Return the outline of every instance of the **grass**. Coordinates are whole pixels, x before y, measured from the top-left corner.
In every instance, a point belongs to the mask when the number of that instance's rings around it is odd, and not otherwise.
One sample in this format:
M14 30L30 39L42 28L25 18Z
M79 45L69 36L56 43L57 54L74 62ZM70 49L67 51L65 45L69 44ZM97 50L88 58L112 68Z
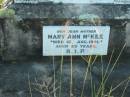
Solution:
M124 81L120 82L117 86L113 87L112 84L109 88L111 89L106 89L106 84L109 78L117 65L118 62L126 46L126 44L125 43L121 50L114 63L112 64L112 62L114 58L114 56L115 48L112 52L109 59L107 66L108 67L104 70L103 56L81 56L81 58L85 61L87 65L86 64L86 69L85 74L83 79L80 80L83 80L82 88L80 89L81 91L80 96L76 96L73 92L74 87L73 84L73 62L76 60L73 60L73 56L70 57L70 86L68 92L69 90L69 97L86 97L85 92L86 82L90 74L91 80L90 78L91 92L91 97L114 97L113 94L119 87L125 84L125 86L121 96L119 97L125 97L125 92L128 86L130 78L124 79ZM35 86L37 87L36 90L40 93L44 95L41 97L61 97L65 94L62 94L63 86L62 84L63 80L63 71L64 57L62 56L60 61L60 74L57 75L59 75L58 78L56 78L57 74L55 70L55 57L53 57L53 70L54 68L53 81L51 87L53 87L53 89L49 89L50 85L45 86L47 87L44 91L43 88L46 87L42 84L41 84L36 81ZM100 58L101 63L102 67L101 66L102 77L100 83L101 84L97 87L94 83L91 72L93 66L97 60L97 58ZM65 25L66 26L70 25L70 22L72 21L67 21ZM29 83L29 90L31 90L30 87L30 80ZM98 24L94 24L94 21L92 21L95 26L96 25ZM29 95L32 97L32 94ZM111 63L112 65L112 68L111 65L110 67ZM58 84L56 83L57 81L58 83ZM99 23L100 25L100 20ZM46 80L45 78L44 80Z
M85 73L82 87L81 92L81 96L79 97L87 97L83 94L85 93L84 89L85 90L86 81L88 77L88 75L91 71L92 67L96 61L98 57L99 58L100 58L102 66L102 77L100 82L100 86L97 88L93 81L92 76L91 74L91 97L114 97L113 95L114 91L116 91L120 86L125 85L124 89L121 96L119 97L126 97L124 96L125 94L125 90L126 92L129 82L130 78L128 78L123 81L116 86L115 87L111 86L110 85L110 90L106 92L106 83L114 70L115 66L116 67L118 60L119 62L120 57L123 52L124 48L125 50L126 43L122 48L118 56L112 66L111 68L110 66L111 62L112 62L115 50L113 50L111 55L110 56L108 64L106 69L105 70L104 72L103 68L104 70L103 63L103 56L89 56L85 57L81 56L83 59L84 60L85 60L87 64L86 73ZM37 79L34 84L32 85L36 84L35 85L37 88L34 89L38 91L38 92L42 94L42 97L62 97L63 93L62 95L62 89L63 89L62 85L63 77L63 68L64 70L63 66L64 58L62 55L61 62L60 70L60 74L59 78L60 76L59 83L58 80L59 79L56 79L57 74L56 76L55 65L55 57L53 57L53 64L54 74L52 78L53 78L53 82L50 81L50 83L44 82L43 83L45 84L42 84L38 83ZM78 97L73 95L76 95L73 92L74 87L73 86L73 60L74 62L72 55L70 58L70 71L71 69L70 74L71 72L70 77L70 97ZM33 94L30 92L32 92L31 85L31 81L29 80L29 85L30 97L32 97ZM59 84L57 84L58 81ZM51 89L49 88L52 87ZM29 77L27 78L29 79Z
M31 86L30 75L28 73L28 77L29 89L30 97L32 97L32 90Z

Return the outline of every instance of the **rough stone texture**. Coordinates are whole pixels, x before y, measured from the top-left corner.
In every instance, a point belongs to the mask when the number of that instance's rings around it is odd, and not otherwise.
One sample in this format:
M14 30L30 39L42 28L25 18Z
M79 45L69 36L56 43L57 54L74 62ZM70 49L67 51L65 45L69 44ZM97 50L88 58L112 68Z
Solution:
M0 60L2 60L3 51L4 45L4 32L3 34L4 30L3 26L4 20L2 18L0 21Z
M41 96L40 92L36 90L38 88L37 84L42 84L42 82L46 82L46 80L49 85L52 84L53 84L53 78L54 68L53 70L52 60L50 60L46 62L35 62L10 64L1 64L0 67L0 74L1 78L0 79L0 83L1 97L30 97L29 90L29 80L31 83L31 85L33 97L41 97ZM80 95L84 77L86 69L86 64L83 62L85 61L75 61L73 65L73 77L74 93L79 93L74 95ZM64 61L63 67L62 82L62 97L64 97L69 96L69 92L70 84L69 85L70 79L70 61L66 62ZM56 87L59 87L60 75L60 59L59 62L55 62L56 74ZM85 95L88 95L90 90L90 88L91 87L85 87L85 91L89 90L88 92L85 92ZM86 81L86 85L89 85L90 83L89 76L88 79ZM44 95L43 97L49 97ZM81 66L82 66L82 68L78 68ZM57 92L57 94L59 90L58 88ZM50 88L50 92L52 91ZM36 81L37 79L37 83ZM44 90L43 92L45 92ZM52 95L51 97L53 97ZM80 84L77 84L78 83Z
M0 33L2 35L1 39L1 43L2 57L3 60L21 60L35 57L36 58L41 58L42 56L42 29L43 25L49 25L47 24L54 25L61 25L65 24L66 20L44 20L32 19L34 20L28 19L20 21L16 21L17 19L13 18L15 19L5 19L2 24L1 22L1 27L3 26ZM125 20L100 20L100 25L109 25L111 26L111 30L109 48L109 52L115 48L118 50L120 50L123 46L125 43L126 36L125 29ZM90 23L92 22L90 21L83 21L77 20L79 21L73 21L75 22L71 24L73 25L94 25ZM118 35L119 33L120 35L120 36ZM98 23L97 24L98 26ZM126 51L127 53L127 50Z
M74 5L74 7L65 5L58 4L57 6L53 5L31 5L21 4L19 5L12 5L16 11L16 16L12 19L0 19L0 52L1 50L0 57L0 97L30 97L29 84L29 80L30 78L32 92L33 97L41 97L41 94L35 89L39 88L36 83L42 84L42 82L46 82L49 86L53 84L54 69L52 59L51 57L42 57L42 25L64 25L68 18L78 17L83 18L87 16L87 20L82 20L78 19L74 20L69 20L73 22L69 25L93 25L93 23L88 20L88 15L84 14L84 12L88 12L89 15L95 13L95 15L104 19L95 20L96 25L111 25L111 30L109 48L110 55L114 47L115 49L114 55L110 64L110 66L106 75L109 75L111 69L119 54L125 42L127 42L127 47L129 47L129 20L114 20L110 18L122 16L126 11L128 6L124 6L118 5L111 8L110 6L104 6L104 9L101 10L101 5L87 5L87 9L83 9L83 6ZM105 89L106 89L105 94L107 94L112 85L114 87L118 85L121 82L127 79L129 80L130 72L129 73L130 66L127 64L130 64L130 58L129 53L123 53L128 51L125 48L119 61L117 61L116 67L115 67L106 84ZM86 80L85 91L84 93L85 97L91 97L91 77L95 85L96 89L99 87L102 79L102 76L107 68L109 58L110 58L109 54L107 56L104 56L102 64L100 61L102 61L100 57L90 69L89 68L88 76ZM82 89L83 81L85 75L87 64L84 60L79 57L75 57L77 58L73 58L73 89L74 97L79 97ZM66 57L63 63L62 93L63 97L69 97L70 79L70 62L70 57ZM55 59L56 81L57 81L56 86L59 87L60 72L61 58L57 57ZM115 97L120 97L120 96L125 88L127 81L118 88L111 95ZM128 83L127 87L128 86L124 97L130 97L130 89ZM62 7L66 10L62 10L61 6ZM78 15L83 14L82 17ZM46 97L44 94L42 97ZM32 10L35 8L37 10ZM20 60L23 62L18 62ZM52 88L49 90L52 91ZM76 14L74 10L76 10ZM44 19L49 18L50 19ZM103 74L102 72L103 69Z
M50 18L54 19L59 18L57 19L61 18L64 19L69 18L67 19L74 18L78 18L82 16L83 15L92 14L97 16L101 18L102 19L113 19L117 18L118 19L122 18L124 19L128 19L130 18L129 15L125 16L126 13L127 15L127 11L129 8L129 6L125 5L98 5L76 4L60 4L46 3L42 4L44 3L40 4L14 4L9 7L13 8L16 12L16 14L22 18L43 18L41 19L46 18ZM88 17L84 17L84 19L88 19ZM89 18L91 18L90 16ZM122 17L123 16L125 17Z
M39 84L40 83L45 82L49 82L48 85L52 84L54 70L52 62L52 58L48 57L42 57L42 26L48 24L52 25L59 24L63 25L66 21L67 20L35 20L29 19L17 21L15 21L19 19L2 19L0 23L0 28L1 28L0 32L1 38L1 43L0 47L1 47L3 52L2 53L1 57L2 61L0 61L1 65L0 66L0 95L3 97L28 97L30 96L29 87L28 75L29 73L29 78L31 82L32 93L33 97L41 97L41 94L35 89L39 88L36 83L35 78L37 78ZM124 25L126 20L102 20L100 21L101 25L111 25L110 45L109 49L116 48L115 51L119 50L119 52L115 52L112 61L113 62L115 61L120 51L124 44L125 40L125 27ZM124 57L121 57L122 60L117 63L118 67L116 67L107 82L106 87L106 95L109 90L111 85L116 86L121 82L128 78L130 74L129 69L129 56L127 57L124 52L123 53ZM74 96L79 97L81 92L87 64L84 60L79 57L77 57L73 59L73 90ZM88 97L88 96L91 97L91 76L93 80L93 82L98 89L99 86L101 81L102 75L102 66L99 58L96 63L93 65L92 70L89 70L87 79L86 80L85 90L84 95ZM65 60L66 59L63 63L63 68L62 89L62 97L68 97L69 95L70 83L70 57L66 57ZM56 86L58 87L59 86L61 58L57 57L55 59L56 78L57 82ZM126 84L126 82L118 88L112 95L116 95L113 97L119 97L123 91L123 90ZM75 25L80 25L81 22L82 22L83 25L89 25L88 21L76 21L73 22L78 24ZM104 72L107 67L108 61L105 60L107 59L103 59L104 63L103 65L104 69ZM130 93L129 86L129 84L125 94L125 97L129 97ZM108 72L113 65L113 64L111 63L110 67ZM22 60L22 63L19 63L18 60ZM8 63L2 62L4 61L9 61ZM109 58L109 55L105 57ZM44 94L42 97L46 97ZM92 72L92 76L90 75ZM108 75L109 72L106 74ZM120 34L120 36L117 35ZM52 89L49 90L52 91Z
M43 58L41 61L35 60L30 61L32 62L12 63L14 64L8 63L1 63L0 66L0 77L1 75L0 82L0 89L1 93L0 96L3 97L30 97L29 85L29 81L30 83L32 93L32 97L49 97L45 95L41 96L40 91L39 85L41 85L45 82L51 87L54 83L54 78L53 80L54 74L54 68L55 65L56 79L56 87L59 87L60 83L60 78L61 74L60 69L60 63L61 59L57 60L56 59L53 67L53 63L52 59ZM105 92L106 96L107 94L112 85L113 89L115 87L120 83L127 79L129 79L130 73L129 71L130 67L128 64L130 63L129 60L125 59L121 56L121 60L119 60L117 64L106 83L105 88ZM89 70L85 85L84 96L87 97L92 97L91 94L91 79L93 82L93 86L94 84L96 88L98 91L102 78L102 66L104 69L104 75L109 62L103 58L103 65L100 61L99 63L100 58L99 56L99 58L95 63ZM73 95L76 97L80 97L82 89L84 79L86 71L86 69L88 66L86 62L80 58L77 59L79 60L73 60ZM70 84L70 80L71 70L70 66L71 62L70 61L70 57L66 59L64 58L63 64L62 83L62 90L61 97L67 97L69 96ZM127 83L127 81L126 81L120 85L112 94L112 96L116 97L120 97L121 94L122 96L123 90L124 90ZM124 97L130 97L130 93L129 82ZM109 74L115 60L113 59L106 74L107 75ZM51 93L52 89L52 88L48 89ZM42 92L46 92L46 90L42 90ZM59 90L60 89L57 89L57 95ZM38 92L37 90L38 88L39 90ZM54 97L53 95L52 93L52 97Z
M26 55L30 56L32 55L33 57L36 53L39 54L37 50L40 49L41 49L41 38L42 40L41 35L42 33L39 34L37 33L32 29L33 30L28 30L28 32L26 32L26 30L24 30L18 27L18 26L14 19L6 19L8 20L4 20L4 24L0 24L3 25L3 30L0 34L3 34L3 37L1 39L1 43L4 43L0 45L4 47L0 47L4 50L3 52L3 56L2 54L3 58L1 59L6 60L16 60L17 58L21 59L22 58L23 60L26 56ZM26 29L26 27L24 28Z

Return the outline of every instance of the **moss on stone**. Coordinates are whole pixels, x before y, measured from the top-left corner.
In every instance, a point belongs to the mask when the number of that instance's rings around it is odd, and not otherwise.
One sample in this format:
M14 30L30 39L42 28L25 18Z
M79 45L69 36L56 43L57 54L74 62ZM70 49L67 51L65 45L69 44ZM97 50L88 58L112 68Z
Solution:
M12 9L0 9L0 18L10 18L14 17L15 13L16 12Z

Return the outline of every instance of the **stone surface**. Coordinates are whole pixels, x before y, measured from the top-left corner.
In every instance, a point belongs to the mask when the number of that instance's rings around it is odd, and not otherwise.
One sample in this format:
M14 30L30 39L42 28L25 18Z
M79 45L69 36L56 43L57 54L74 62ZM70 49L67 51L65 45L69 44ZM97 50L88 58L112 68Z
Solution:
M1 27L0 33L1 35L1 45L0 45L2 53L1 58L2 56L2 60L7 60L5 61L14 60L27 60L33 58L33 57L38 58L42 58L42 27L45 25L63 25L68 21L64 20L48 20L30 19L22 20L18 17L11 19L6 19L2 20L0 27ZM129 37L126 32L125 30L126 20L100 20L96 21L95 19L95 24L98 25L109 25L111 26L111 30L109 46L109 50L110 50L108 53L116 47L117 51L122 48L125 43ZM85 20L87 21L77 20L75 21L73 20L72 19L70 25L94 25L92 21L91 21ZM129 43L127 43L127 47L129 47ZM118 35L119 33L120 35L120 36ZM126 51L127 53L127 50Z
M44 58L41 60L32 60L27 62L7 63L1 63L0 66L0 96L3 97L30 97L30 90L29 86L30 84L32 95L32 97L49 97L45 95L41 96L40 92L39 92L41 90L38 85L43 85L42 87L44 87L43 83L46 82L50 87L49 91L51 92L52 90L51 85L55 84L54 83L54 78L53 80L54 74L54 67L55 65L56 83L56 87L59 87L60 83L61 72L60 69L61 63L61 59L55 59L54 66L53 64L53 60L51 59ZM116 65L107 82L105 86L105 94L107 95L108 92L111 87L115 88L117 86L122 82L127 79L129 79L130 73L129 71L130 67L129 65L130 61L125 59L124 59L123 55ZM91 87L92 89L91 83L91 79L97 90L99 89L100 83L102 79L102 67L104 68L104 72L103 74L105 74L107 66L108 62L107 60L103 58L103 67L101 62L99 62L100 60L100 56L99 58L94 64L88 72L88 75L85 82L85 86L84 95L85 97L87 96L91 97ZM86 70L88 66L86 62L83 59L79 58L77 58L81 60L75 60L75 58L73 58L73 95L77 97L80 97L83 85L83 83L85 76ZM62 72L62 88L61 93L62 97L70 96L69 95L70 86L71 66L70 57L66 58L64 57ZM120 96L125 88L127 81L124 82L111 94L115 97L120 97ZM129 82L124 97L130 97L130 93ZM109 74L115 60L113 59L111 63L107 73L106 74L107 75ZM42 90L42 92L46 92L46 90ZM57 95L59 90L60 89L57 89ZM40 90L38 91L37 90L38 88ZM52 96L53 97L53 93Z
M31 82L31 86L33 97L41 97L40 92L35 88L38 88L37 85L38 84L42 84L42 82L51 82L48 84L53 84L53 76L54 71L52 61L51 59L49 62L41 62L35 61L35 62L10 64L3 64L3 62L0 66L0 74L1 78L0 79L0 86L1 94L0 96L5 97L23 97L24 94L24 97L30 97L29 90L29 81ZM76 91L80 92L79 93L75 95L80 95L81 89L79 88L82 88L83 81L86 69L86 64L83 62L85 61L75 61L73 64L73 78L74 92L77 93ZM69 61L65 62L65 60L63 64L62 82L62 93L63 97L69 96L69 92L70 84L69 86L70 78L70 73L71 75L70 68L70 63ZM55 65L56 73L56 87L59 87L60 72L60 59L58 63L57 60L54 65ZM89 78L86 81L86 85L90 83ZM85 87L85 90L89 90L90 92L90 87ZM35 79L36 80L37 78L37 83L36 83ZM49 97L47 96L41 96L44 97ZM82 68L79 67L82 65ZM60 89L56 90L59 91L59 90ZM86 94L89 92L85 93ZM80 84L77 84L78 83Z
M3 52L3 60L10 59L8 60L12 59L10 60L16 60L18 56L20 60L22 57L24 60L24 56L26 55L30 56L34 54L36 54L36 52L36 50L38 55L39 54L39 56L41 55L38 52L37 50L39 49L41 48L41 38L42 40L41 35L43 33L39 33L39 34L33 31L35 30L31 29L33 30L28 30L28 32L26 32L26 29L29 29L28 26L27 27L25 23L25 29L23 29L19 28L15 20L13 19L6 19L8 20L4 20L2 24L1 22L1 27L3 24L3 28L2 27L1 32L0 34L2 34L1 43L1 47L4 51ZM2 30L3 29L3 32Z
M93 85L98 89L102 80L102 76L107 68L110 55L113 49L115 49L114 55L110 64L110 67L105 75L108 75L122 48L126 41L127 43L126 47L130 47L129 46L129 20L124 19L120 19L119 16L124 15L127 10L127 6L123 6L119 5L112 7L108 6L104 6L104 9L101 8L101 5L89 5L85 6L89 9L84 9L83 10L84 6L74 5L66 5L62 6L62 4L52 5L44 4L46 5L32 5L34 4L29 5L23 4L18 5L14 5L10 5L16 10L16 15L12 18L4 18L0 19L0 97L30 97L29 82L31 87L33 97L41 97L41 95L37 89L39 89L39 84L45 84L45 81L50 87L49 91L52 91L51 85L53 85L54 70L52 57L42 57L42 27L45 25L63 25L69 21L71 25L111 25L111 30L109 48L109 54L103 58L103 63L101 63L101 59L99 57L94 65L90 69L89 67L88 75L85 82L85 90L84 95L87 97L91 97L91 78L93 81ZM106 96L111 86L115 87L123 81L127 79L129 81L130 71L129 73L130 65L129 67L130 61L130 57L127 51L128 49L124 48L121 58L117 61L116 66L113 71L108 80L105 87L106 91L105 92ZM85 61L78 56L78 57L73 58L73 93L74 97L80 97L81 92L86 69L88 65ZM71 62L70 61L70 57L65 57L63 63L62 90L62 97L69 97L71 68L70 67ZM56 82L56 87L59 87L61 74L60 71L61 61L61 57L55 57ZM125 87L127 82L126 81L111 94L115 97L120 97ZM130 97L130 93L129 82L126 91L124 97ZM91 16L99 18L98 19L94 19L94 23L90 18ZM114 17L118 17L119 19L113 20ZM65 20L69 18L78 18L74 19ZM102 72L102 66L103 67L103 74ZM44 94L43 97L47 97ZM86 18L86 20L83 19Z
M39 4L13 4L9 7L15 10L17 15L24 19L31 18L38 18L42 19L45 18L60 19L58 18L64 19L68 19L73 18L78 19L83 15L88 15L86 14L94 15L100 17L100 19L128 19L130 18L127 12L128 8L129 10L129 5L113 5L107 4L109 5L103 4L105 5L98 4L100 5L92 4L94 5L88 4L66 4L58 3L60 4L46 3L43 3ZM90 19L88 17L84 17L84 19Z
M112 71L111 73L111 69L112 69L117 57L115 59L113 58L109 66L109 69L108 66L108 61L106 61L103 57L103 62L99 63L99 62L98 60L96 64L95 62L95 66L94 64L92 71L94 76L95 75L98 79L99 80L103 79L102 78L102 74L104 74L105 74L105 72L107 77L109 74L109 77L106 83L106 88L110 89L111 85L113 88L117 87L113 93L113 95L116 95L113 97L117 97L115 96L119 97L121 96L123 92L121 91L125 90L125 92L124 97L129 97L130 94L129 89L130 89L129 84L129 80L130 74L129 70L130 66L128 65L130 61L129 60L129 56L121 56L117 62L113 70ZM106 73L107 67L108 69L107 73ZM126 91L125 89L126 87ZM102 72L103 70L103 73Z

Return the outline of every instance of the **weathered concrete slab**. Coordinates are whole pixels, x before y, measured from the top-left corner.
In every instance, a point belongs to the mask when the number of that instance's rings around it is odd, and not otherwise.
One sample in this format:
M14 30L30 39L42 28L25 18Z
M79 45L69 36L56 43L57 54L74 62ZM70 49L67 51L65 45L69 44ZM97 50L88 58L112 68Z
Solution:
M91 80L93 80L95 87L98 88L102 79L102 74L110 75L111 69L114 64L113 63L117 62L117 67L114 70L108 80L105 87L105 94L108 94L110 87L115 87L119 85L123 81L124 83L113 92L112 96L116 97L120 97L127 84L127 81L129 81L130 73L130 57L125 48L123 51L123 56L121 53L121 57L118 62L117 61L118 56L124 44L127 42L126 47L130 47L130 41L129 30L130 26L129 21L126 17L124 19L124 14L128 14L125 16L129 16L127 6L118 5L113 7L112 4L108 6L104 5L104 9L99 5L87 5L82 6L74 5L64 5L59 4L55 5L47 5L21 4L17 5L12 5L16 12L16 16L14 18L4 19L0 19L0 51L3 51L0 54L0 97L30 97L29 84L30 79L32 92L32 97L41 97L41 95L37 90L36 92L37 87L36 78L39 84L45 82L49 83L49 85L53 84L54 68L53 64L54 60L49 57L42 57L42 27L45 25L64 25L69 19L70 25L110 25L111 29L109 48L111 54L111 49L115 49L109 69L107 67L109 63L109 58L110 58L109 54L102 58L98 57L99 60L93 64L91 69L89 69L88 76L86 82L84 96L91 97ZM73 90L74 96L81 96L82 87L86 71L87 63L80 57L75 57L78 59L73 60ZM62 90L62 97L69 97L71 69L70 66L71 62L70 61L70 57L67 57L63 62L63 67ZM57 88L59 85L60 70L61 60L59 57L55 57L56 82L57 80L58 84L56 84ZM130 97L130 93L129 82L125 93L125 97ZM93 16L99 19L92 21L90 18ZM22 63L19 63L18 60L22 60ZM123 15L123 19L119 18ZM81 20L85 18L87 20ZM8 61L10 63L4 63ZM128 80L124 82L127 78ZM106 73L107 68L108 72ZM53 95L50 96L54 97ZM114 18L117 17L117 19ZM101 71L104 70L104 72ZM49 90L52 91L52 89Z
M93 5L89 4L64 4L58 3L60 4L46 3L43 3L39 4L12 4L11 7L16 11L16 15L21 16L19 17L26 19L28 18L32 19L37 18L37 19L41 18L41 19L45 18L60 19L58 18L65 19L83 19L97 18L104 19L130 19L129 11L130 5L120 5L102 4Z
M28 61L20 63L10 64L1 63L0 66L0 96L3 97L30 97L30 93L29 82L30 82L32 97L41 97L40 89L43 93L47 91L43 89L43 90L38 87L38 85L43 85L44 81L45 82L50 86L54 84L54 79L53 81L54 73L53 60L46 60L47 58L46 59L38 61L37 60L33 60L30 62ZM115 97L120 97L120 95L122 95L123 90L124 90L127 83L126 79L128 79L130 75L130 64L129 66L130 61L126 59L130 57L128 57L124 60L122 56L121 59L118 64L118 68L115 68L105 85L105 90L106 88L105 94L107 94L111 88L111 86L115 87L122 83L112 94ZM103 65L99 62L95 62L91 69L93 69L92 70L88 72L88 75L86 81L84 93L84 96L88 96L91 97L91 87L92 89L91 83L91 79L97 90L99 89L100 83L102 80L102 67L104 67L104 71L103 73L104 75L108 65L108 61L104 60L104 57L103 59ZM76 96L80 96L82 91L82 88L87 66L87 62L86 64L82 58L79 62L79 60L73 60L73 94ZM67 60L64 60L63 66L62 79L62 97L69 97L70 83L71 70L70 65L70 61L67 57ZM55 59L55 64L54 64L56 72L56 87L60 86L60 78L61 74L60 69L60 60L61 62L60 58L57 62ZM125 97L130 97L130 90L129 83L125 93ZM113 65L112 63L111 63L107 73L105 74L108 75ZM51 92L53 89L53 87L50 87L49 91ZM58 96L59 89L59 87L57 90L57 94ZM50 97L54 97L52 92ZM44 96L42 97L46 97L45 93Z
M29 86L29 80L30 82L30 83L32 91L32 97L41 97L40 90L39 91L36 89L39 89L38 85L39 83L39 85L45 82L47 82L48 85L52 85L54 84L53 79L54 70L52 62L52 60L45 62L45 60L41 62L37 62L35 59L35 62L30 62L11 64L3 64L5 63L0 64L0 77L1 75L0 82L0 96L3 97L30 97ZM82 88L82 87L84 76L86 69L86 65L83 60L81 61L76 61L72 64L74 64L73 70L74 68L73 74L74 82L73 80L73 85L75 85L76 90L74 90L74 93L78 92L80 93L75 95L79 96L80 95ZM70 87L69 83L70 79L70 63L68 59L68 63L64 61L63 71L62 88L62 97L67 97L69 96L69 92L68 92ZM59 83L56 83L56 88L57 86L58 88L60 84L60 78L59 80L60 74L60 59L58 63L58 61L55 61L56 77L56 81ZM84 93L86 95L91 94L88 92L91 90L90 87L85 87L86 92L88 89L89 91ZM86 86L90 85L90 76L86 81ZM49 91L51 92L53 88L54 87L50 87ZM49 97L53 97L53 93L49 94L52 95ZM46 97L46 94L42 94L45 96L41 96L44 97ZM75 84L79 82L81 83L79 84ZM46 92L46 90L43 90L43 92ZM57 91L57 92L59 91L59 87ZM83 66L80 68L78 67ZM37 83L36 81L37 79ZM58 96L58 93L57 94Z
M67 3L80 4L130 4L130 0L79 0L81 1L77 0L14 0L15 3L31 3L35 4L48 2L59 3Z
M35 57L35 58L42 57L42 29L44 25L64 25L66 21L67 20L50 20L52 19L48 20L44 19L43 20L33 19L28 19L15 22L15 20L9 19L5 19L4 22L4 26L3 23L2 23L0 27L3 26L3 31L1 30L0 34L3 35L1 39L2 44L1 45L3 51L2 55L2 59L5 60L9 61L10 60L22 60ZM127 22L130 22L127 20L101 20L97 22L96 23L96 20L94 24L90 21L87 21L71 20L72 23L70 25L96 25L110 25L111 32L109 42L109 49L110 51L114 49L115 48L117 48L117 50L121 50L121 49L127 40L128 42L129 36L127 36L125 24L126 26ZM127 43L126 47L129 47L129 41L128 44ZM126 50L125 50L126 52L128 51Z

